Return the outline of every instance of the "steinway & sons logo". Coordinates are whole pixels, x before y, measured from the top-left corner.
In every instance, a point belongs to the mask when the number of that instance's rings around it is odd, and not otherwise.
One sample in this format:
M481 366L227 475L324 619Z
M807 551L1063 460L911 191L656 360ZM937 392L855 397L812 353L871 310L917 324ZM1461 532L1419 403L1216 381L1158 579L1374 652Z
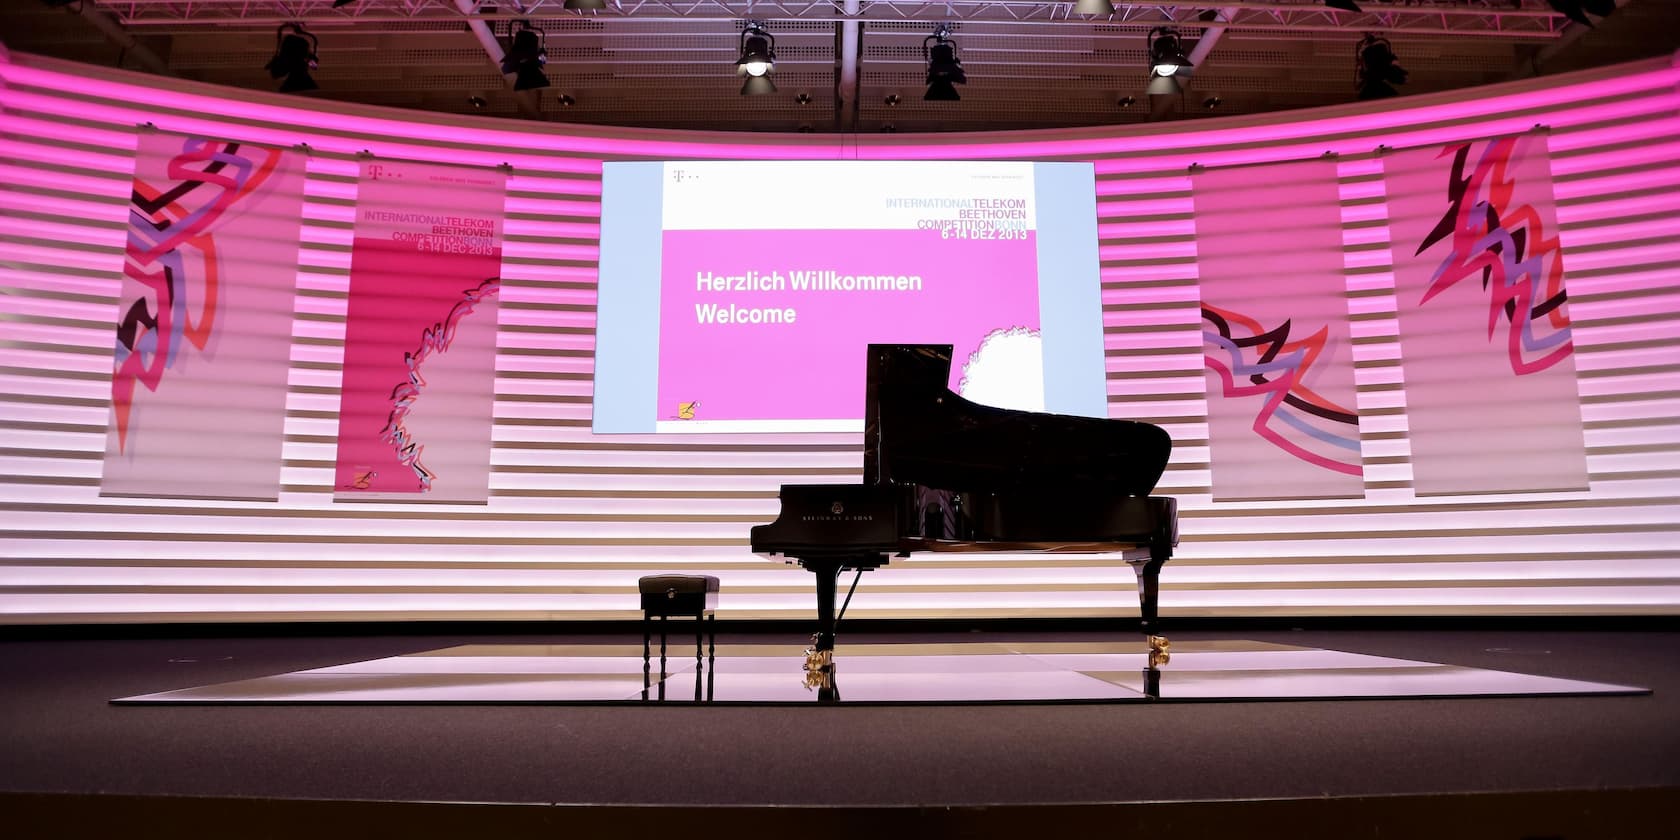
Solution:
M874 517L869 514L846 514L843 502L836 500L830 505L830 514L826 515L814 514L803 515L800 520L809 522L822 521L828 522L837 521L873 521Z

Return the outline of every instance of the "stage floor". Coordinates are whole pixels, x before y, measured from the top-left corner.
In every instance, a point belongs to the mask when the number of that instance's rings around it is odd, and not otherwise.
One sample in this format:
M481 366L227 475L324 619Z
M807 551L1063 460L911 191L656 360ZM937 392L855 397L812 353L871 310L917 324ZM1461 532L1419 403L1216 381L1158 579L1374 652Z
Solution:
M1258 641L1194 640L1175 643L1169 662L1151 670L1143 642L1015 641L923 644L897 643L839 645L832 685L823 686L807 680L799 647L783 644L724 644L697 660L693 644L673 645L662 660L656 648L647 660L640 644L474 644L113 699L118 705L411 704L583 704L587 705L692 704L939 704L1128 703L1609 695L1647 694L1646 688Z

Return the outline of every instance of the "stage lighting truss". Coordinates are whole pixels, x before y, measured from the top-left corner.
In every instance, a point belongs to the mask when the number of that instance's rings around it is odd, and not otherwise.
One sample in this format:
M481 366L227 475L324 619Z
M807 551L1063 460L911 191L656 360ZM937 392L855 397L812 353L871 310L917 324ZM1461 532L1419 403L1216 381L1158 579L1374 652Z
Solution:
M1406 83L1408 74L1398 63L1389 40L1368 32L1356 47L1355 75L1357 96L1361 100L1384 98L1399 95L1395 86Z
M544 88L550 86L550 81L542 69L547 64L546 41L546 32L533 26L526 20L511 22L500 70L505 75L515 75L514 90L519 91Z
M272 79L282 80L279 88L280 92L298 92L318 89L318 85L309 72L318 68L318 39L297 23L283 23L276 29L276 52L265 66Z
M957 45L950 37L950 30L947 24L940 24L933 34L924 39L923 54L927 69L926 75L927 91L924 96L925 101L957 101L961 98L953 85L966 83L966 75L957 52Z
M1594 27L1593 21L1588 17L1588 13L1601 18L1606 17L1617 9L1615 0L1548 0L1549 6L1564 15L1570 20L1589 27Z
M769 34L762 23L750 20L745 22L740 37L740 53L736 64L737 74L745 78L740 95L760 95L774 93L776 89L770 77L775 71L774 37Z
M1600 16L1612 0L1490 0L1467 3L1462 0L1359 0L1360 12L1328 7L1322 0L1289 3L1238 3L1222 7L1226 31L1291 33L1384 31L1390 35L1425 35L1443 38L1489 38L1502 41L1534 43L1557 39L1579 9ZM707 20L827 20L963 22L1090 22L1088 10L1099 6L1072 0L895 0L862 4L859 12L848 14L835 5L799 0L643 0L609 3L604 0L522 0L519 14L530 19L586 15L598 20L672 19ZM304 23L332 21L337 26L353 21L358 28L400 27L423 21L459 24L465 19L493 22L506 19L506 2L498 10L487 0L472 0L470 13L463 13L460 0L359 0L352 6L336 9L322 0L301 3L271 0L85 0L128 27L157 26L171 31L194 27L221 28L243 19L268 25L277 15ZM1211 4L1169 6L1113 3L1104 24L1137 26L1172 25L1191 36L1203 26L1197 19Z

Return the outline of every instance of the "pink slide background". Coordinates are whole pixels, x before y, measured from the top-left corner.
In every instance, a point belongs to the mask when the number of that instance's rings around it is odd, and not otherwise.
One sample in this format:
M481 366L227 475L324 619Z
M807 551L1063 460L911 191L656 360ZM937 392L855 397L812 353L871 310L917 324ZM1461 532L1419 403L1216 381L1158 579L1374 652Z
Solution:
M679 402L698 401L695 420L860 419L863 411L866 344L889 342L954 344L953 387L962 364L990 331L1017 326L1039 328L1036 233L1014 240L942 239L935 230L753 231L682 231L663 233L658 420L676 420ZM921 292L696 291L696 271L722 275L830 269L845 275L921 275ZM698 324L694 308L698 303L733 304L744 308L793 307L798 313L794 324Z

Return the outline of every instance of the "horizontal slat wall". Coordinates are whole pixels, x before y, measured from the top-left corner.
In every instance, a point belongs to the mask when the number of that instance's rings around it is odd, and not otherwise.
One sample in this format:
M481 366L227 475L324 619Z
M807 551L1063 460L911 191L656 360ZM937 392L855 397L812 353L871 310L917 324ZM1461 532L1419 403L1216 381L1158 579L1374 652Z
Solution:
M715 158L1093 160L1098 178L1105 339L1111 414L1162 423L1177 443L1161 492L1181 499L1183 544L1162 578L1167 615L1680 613L1680 73L1666 61L1488 89L1473 101L1419 96L1368 106L1133 128L980 135L845 137L667 133L488 121L333 105L246 91L235 92L16 55L0 65L0 322L0 622L632 617L637 576L656 571L706 572L721 576L728 617L800 617L813 610L810 575L750 555L746 529L774 517L778 484L857 481L862 447L856 435L592 436L589 431L601 160ZM110 389L110 353L137 123L165 130L310 149L285 431L283 491L278 503L99 498L98 490ZM1388 236L1376 150L1519 131L1549 125L1592 487L1590 493L1416 498L1412 491ZM398 158L512 167L496 367L491 501L483 506L334 503L331 490L358 152ZM1338 154L1366 483L1364 500L1215 504L1211 501L1188 167L1291 160ZM865 577L848 615L883 617L1108 616L1136 611L1130 570L1102 557L972 556L901 560Z

